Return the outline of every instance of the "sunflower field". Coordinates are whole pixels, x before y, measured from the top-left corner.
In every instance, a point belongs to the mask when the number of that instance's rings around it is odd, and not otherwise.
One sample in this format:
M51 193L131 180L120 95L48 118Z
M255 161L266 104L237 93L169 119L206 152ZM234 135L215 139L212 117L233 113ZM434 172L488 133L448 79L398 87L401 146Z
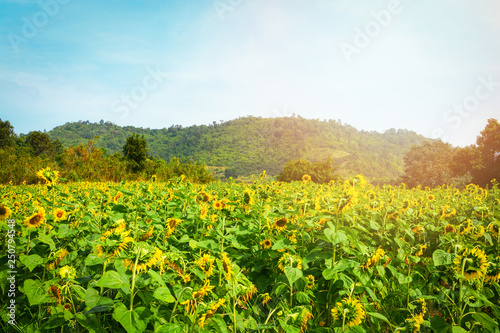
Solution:
M1 266L0 271L2 332L272 332L298 333L309 332L500 332L500 190L494 181L487 190L471 184L462 190L450 187L408 189L404 185L375 187L368 184L362 176L326 184L314 184L306 174L302 182L282 183L267 178L264 172L249 184L215 182L203 185L191 183L183 176L167 182L154 178L147 182L95 183L62 183L57 172L46 168L37 174L44 181L37 185L0 185Z

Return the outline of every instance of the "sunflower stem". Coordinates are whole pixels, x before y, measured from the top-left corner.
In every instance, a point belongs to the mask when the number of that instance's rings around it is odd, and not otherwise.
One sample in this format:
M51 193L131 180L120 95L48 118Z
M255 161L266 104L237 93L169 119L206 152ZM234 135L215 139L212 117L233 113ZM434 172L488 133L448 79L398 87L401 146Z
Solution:
M135 262L133 269L132 283L130 291L131 291L130 302L130 311L133 311L133 301L135 294L134 294L136 275L136 271L141 251L141 247L139 245L138 248L136 259Z

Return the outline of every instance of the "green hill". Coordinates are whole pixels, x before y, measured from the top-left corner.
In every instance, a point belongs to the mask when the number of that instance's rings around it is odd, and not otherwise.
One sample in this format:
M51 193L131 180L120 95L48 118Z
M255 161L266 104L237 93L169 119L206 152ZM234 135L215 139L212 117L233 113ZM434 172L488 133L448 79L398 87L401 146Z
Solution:
M351 126L333 120L323 121L306 119L299 117L273 118L245 117L225 122L196 126L184 127L178 125L160 129L138 128L130 126L123 127L107 122L94 123L79 121L59 126L47 133L51 139L59 139L65 147L75 145L97 136L96 145L105 149L110 154L121 151L127 137L134 133L144 136L147 140L150 155L167 160L173 157L182 157L213 166L223 166L233 173L240 175L258 174L265 169L269 175L276 175L281 171L285 162L291 159L321 160L331 155L339 167L339 173L345 177L361 173L373 182L386 182L396 179L403 174L403 158L412 146L421 144L426 138L411 131L390 129L383 133L360 131Z

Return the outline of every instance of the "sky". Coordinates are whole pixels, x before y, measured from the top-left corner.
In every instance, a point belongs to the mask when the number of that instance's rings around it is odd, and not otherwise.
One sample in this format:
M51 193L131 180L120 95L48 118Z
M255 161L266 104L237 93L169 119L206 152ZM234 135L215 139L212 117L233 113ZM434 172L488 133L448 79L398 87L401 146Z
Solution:
M0 0L0 119L9 121L17 134L48 130L67 122L104 120L123 126L129 125L146 128L167 128L173 125L191 126L231 120L243 116L278 117L297 115L310 119L335 119L361 130L383 132L391 128L411 130L430 138L439 138L456 146L473 145L490 118L500 119L500 2L496 0L419 0L152 0Z

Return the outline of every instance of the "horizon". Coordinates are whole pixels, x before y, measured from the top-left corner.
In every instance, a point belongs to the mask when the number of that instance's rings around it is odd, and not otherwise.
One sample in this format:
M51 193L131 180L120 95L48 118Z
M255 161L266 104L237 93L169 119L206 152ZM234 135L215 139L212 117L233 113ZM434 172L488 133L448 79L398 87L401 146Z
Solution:
M327 1L277 0L273 2L233 0L149 2L124 1L103 3L93 0L84 3L68 0L6 0L0 4L0 52L4 59L0 66L0 119L9 120L18 134L52 129L64 123L87 119L91 122L109 121L120 126L162 128L176 125L197 126L249 116L271 118L296 114L306 119L334 119L362 131L382 133L392 128L409 130L430 139L439 138L458 147L474 144L490 117L498 119L500 112L500 42L497 38L500 28L496 15L500 10L500 3L493 0L473 3L464 0L439 2L402 0L352 2L343 0L333 3Z

